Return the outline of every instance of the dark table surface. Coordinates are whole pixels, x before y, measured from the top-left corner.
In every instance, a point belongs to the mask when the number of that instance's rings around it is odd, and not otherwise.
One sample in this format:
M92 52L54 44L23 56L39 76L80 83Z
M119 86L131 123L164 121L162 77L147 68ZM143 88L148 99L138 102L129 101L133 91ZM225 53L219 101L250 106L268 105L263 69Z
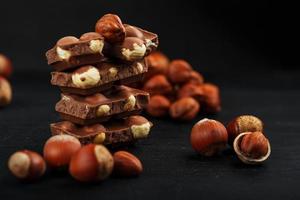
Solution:
M82 199L86 198L113 199L265 199L300 199L300 193L300 113L300 69L290 68L281 63L275 58L266 58L263 52L257 50L239 34L234 34L218 23L202 14L201 6L196 6L196 0L189 5L175 1L172 5L168 5L162 1L157 2L157 14L154 15L149 7L137 4L132 1L121 1L117 3L110 1L92 1L81 1L77 4L64 1L19 1L15 8L15 1L7 1L0 13L1 30L0 35L1 52L8 54L14 62L15 72L11 80L14 93L12 105L0 110L0 199ZM193 121L186 123L175 122L169 119L155 119L148 117L155 124L148 138L127 149L137 155L144 165L144 171L140 177L129 179L112 178L97 184L81 184L75 181L66 173L47 173L41 180L35 183L25 184L18 181L7 170L7 159L13 152L24 148L42 152L43 144L50 135L49 124L59 120L58 114L54 112L54 107L59 98L59 90L50 85L50 68L46 64L44 53L60 36L71 34L78 35L90 29L98 17L107 12L117 12L129 23L146 28L159 34L161 43L160 48L172 58L184 58L191 62L194 68L203 73L207 81L218 84L221 89L223 110L215 115L200 115ZM229 148L218 157L206 158L196 155L189 142L189 134L194 123L205 117L217 119L224 123L241 114L252 114L261 118L265 124L265 132L272 144L272 152L269 160L260 166L248 166L241 163ZM166 13L165 6L171 6ZM12 16L11 11L18 14ZM137 15L144 16L136 19Z

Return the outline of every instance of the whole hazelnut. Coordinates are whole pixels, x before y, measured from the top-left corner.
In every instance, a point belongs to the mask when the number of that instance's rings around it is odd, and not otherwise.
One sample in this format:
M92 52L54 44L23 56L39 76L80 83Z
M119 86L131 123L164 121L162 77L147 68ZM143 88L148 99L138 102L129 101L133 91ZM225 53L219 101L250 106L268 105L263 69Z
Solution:
M204 83L204 79L202 75L198 72L196 71L192 71L190 74L189 80L188 83L199 85L203 84Z
M64 134L60 135L56 135L49 138L46 142L44 146L43 155L44 153L44 158L47 163L50 167L55 168L65 167L69 165L72 155L78 151L81 147L81 144L78 139L72 136L68 135L62 135Z
M188 81L190 77L190 73L192 72L192 68L190 64L184 60L181 60L177 59L179 60L173 60L170 64L168 68L168 77L171 81L171 82L179 84L183 83Z
M13 66L12 68L12 63L8 57L2 54L0 54L0 76L2 76L6 78L9 78L11 76L12 70Z
M208 83L204 83L206 84L202 84L201 87L203 91L203 96L200 101L203 105L203 110L204 110L209 113L215 113L220 111L221 109L221 103L220 94L218 86Z
M198 101L199 102L201 102L201 100L203 97L204 93L203 89L200 85L196 85L192 83L187 83L181 87L177 92L177 97L180 98L188 97L192 97Z
M125 38L125 28L121 20L117 15L111 14L106 14L98 20L95 26L95 32L97 32L101 34L105 39L106 40L111 43L118 43L122 42Z
M190 97L185 97L176 101L172 104L171 104L169 112L170 116L174 119L186 121L191 120L196 117L200 109L200 104L194 99Z
M12 174L18 178L24 180L34 180L40 178L45 172L46 168L46 164L44 160L38 153L28 150L22 150L16 152L10 156L8 163L8 167Z
M169 63L169 59L162 53L157 51L152 53L146 57L145 58L146 61L148 65L148 72L146 73L146 77L145 79L147 80L153 76L157 74L165 74L166 76L168 69Z
M119 151L115 153L114 153L113 157L114 161L114 166L113 173L118 176L128 177L137 176L141 174L143 170L143 167L140 161L137 157L130 153L125 151Z
M69 167L69 171L72 177L77 180L83 182L91 182L103 180L110 176L111 172L112 172L114 163L113 158L110 152L102 145L91 144L84 146L72 156L71 161Z
M164 75L155 75L147 81L144 85L143 90L147 91L148 92L152 95L159 94L167 94L171 93L173 89L171 85L167 79Z
M151 97L146 109L149 114L155 117L162 117L167 115L168 114L171 103L170 102L165 96L159 95L155 95Z
M239 159L243 162L247 164L259 164L266 160L270 155L271 151L270 143L269 142L262 132L244 132L237 136L234 141L234 150L238 156Z
M0 76L0 107L5 106L11 103L12 97L12 91L10 83L4 78Z
M212 156L217 154L224 150L227 144L228 136L227 131L223 124L215 120L206 119L202 119L193 126L190 137L190 141L192 146L195 151L204 156Z
M235 138L240 134L244 132L253 132L257 131L262 132L263 130L263 124L261 120L257 117L252 115L243 115L235 118L231 121L228 123L227 128L229 140L228 140L230 145L232 145Z

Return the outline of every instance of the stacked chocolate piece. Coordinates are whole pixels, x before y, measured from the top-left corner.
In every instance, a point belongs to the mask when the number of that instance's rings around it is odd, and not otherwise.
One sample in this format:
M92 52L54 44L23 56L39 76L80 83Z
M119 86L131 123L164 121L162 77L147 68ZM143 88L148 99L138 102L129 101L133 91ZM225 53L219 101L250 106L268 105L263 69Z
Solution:
M148 69L148 67L144 57L156 49L158 45L158 38L156 34L141 29L130 25L123 24L118 16L111 14L106 14L96 22L95 32L89 32L82 35L78 38L73 36L64 37L58 40L55 46L46 53L48 64L53 67L51 84L59 87L62 92L60 101L56 105L55 109L60 115L63 121L51 124L50 127L53 135L62 134L67 134L77 137L83 144L94 143L114 146L124 144L132 143L137 140L148 136L152 124L145 118L139 115L142 110L146 107L149 101L149 95L147 92L129 87L128 85L142 80Z

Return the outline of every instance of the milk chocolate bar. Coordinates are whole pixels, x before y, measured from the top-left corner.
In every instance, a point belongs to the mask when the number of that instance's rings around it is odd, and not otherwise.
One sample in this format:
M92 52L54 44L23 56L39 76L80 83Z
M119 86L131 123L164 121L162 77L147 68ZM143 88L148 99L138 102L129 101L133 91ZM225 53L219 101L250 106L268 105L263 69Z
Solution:
M86 144L91 143L107 145L116 146L127 144L131 144L140 139L145 138L149 135L150 130L153 124L145 118L137 115L138 116L131 116L127 118L111 121L105 123L99 124L99 123L91 125L86 126L78 125L68 121L63 121L51 124L50 127L52 135L67 134L75 137L79 139L82 144Z
M62 119L70 121L77 124L86 125L107 121L111 118L123 118L135 114L139 114L147 105L149 101L149 94L146 92L141 90L135 89L125 86L114 86L109 90L107 90L101 93L96 93L92 95L88 96L83 96L71 94L62 94L61 100L57 103L55 107L56 111L60 113Z
M92 64L106 60L102 52L105 46L104 38L98 33L93 32L89 32L82 35L79 39L73 36L67 36L62 38L58 40L56 44L53 48L46 52L46 56L48 61L48 64L53 66L56 71L62 71L70 69L79 66L83 65Z
M131 64L118 63L106 62L99 63L95 65L91 65L83 66L71 72L51 72L52 78L51 82L53 86L54 85L59 86L62 92L83 95L89 95L93 94L97 92L101 92L110 88L114 85L125 85L142 80L148 68L144 60L140 62L135 62Z

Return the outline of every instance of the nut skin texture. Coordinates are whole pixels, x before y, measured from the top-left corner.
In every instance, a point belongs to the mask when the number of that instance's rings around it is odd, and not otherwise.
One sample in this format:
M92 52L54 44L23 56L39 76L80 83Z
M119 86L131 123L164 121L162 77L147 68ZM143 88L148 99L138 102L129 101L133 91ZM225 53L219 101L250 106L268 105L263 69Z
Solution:
M110 43L118 43L122 42L125 38L125 28L121 20L117 15L111 14L106 14L98 20L95 26L95 32L100 33L105 39L107 41Z
M267 160L271 153L271 146L268 139L266 138L262 132L255 131L257 132L244 132L238 135L235 139L233 143L233 148L238 157L243 163L252 165L256 165L261 164L266 160Z
M155 95L151 97L146 109L149 114L154 117L163 117L167 115L168 114L171 103L170 102L165 96L159 95Z
M152 95L159 94L168 94L172 92L172 87L170 83L164 75L155 75L144 84L143 90L147 91L148 92Z
M215 120L205 119L198 121L194 126L193 126L190 137L190 141L193 148L193 149L201 155L206 156L211 156L215 155L219 153L224 149L225 149L227 143L228 137L227 131L223 124Z
M114 161L114 169L113 171L114 175L118 176L127 177L132 177L140 175L142 173L143 169L142 163L140 161L137 157L130 153L125 151L119 151L113 154Z
M173 103L170 108L169 113L172 118L178 120L187 121L191 120L196 117L200 109L200 104L194 99L190 97L186 97L178 100Z
M41 177L45 173L46 169L46 164L44 160L38 153L28 150L22 150L16 152L10 156L8 163L8 167L12 174L18 178L19 179L26 181L32 181L37 179Z
M81 144L78 139L72 136L68 135L57 135L50 137L45 144L43 152L45 161L46 161L49 167L54 168L62 168L68 166L70 162L72 155L78 151L81 147Z
M91 182L100 181L106 179L112 172L114 163L113 158L109 151L102 145L90 144L81 148L78 152L74 154L70 162L69 171L72 177L77 180L83 182Z
M6 106L11 103L12 97L12 91L10 83L4 78L0 76L0 107L5 106Z
M221 111L221 103L220 94L218 86L215 85L210 83L204 83L206 84L202 84L201 87L203 91L203 96L201 99L200 103L203 104L203 107L206 112L211 113L216 113L220 111Z
M251 115L243 115L235 118L227 124L228 138L229 144L232 145L234 140L240 133L247 132L253 132L257 131L262 132L263 130L263 123L260 119L255 116Z
M0 54L0 76L2 76L6 78L9 78L11 76L13 69L12 63L10 59L6 56L2 54Z
M241 140L240 149L243 154L248 157L258 159L256 158L260 158L266 155L268 151L268 139L260 132L254 132L251 134L245 135Z
M166 75L168 70L169 62L170 62L166 55L165 55L162 53L157 51L152 53L146 57L145 58L146 61L148 65L148 71L145 78L147 80L153 76L158 74L162 74Z
M200 73L196 71L192 71L190 74L189 80L188 83L199 85L203 84L204 82L204 77Z
M192 97L198 101L199 102L201 102L202 97L203 99L204 93L203 88L201 86L191 83L187 83L181 87L177 92L177 96L180 100L180 98L188 97Z
M184 83L188 81L191 75L192 69L191 65L187 62L185 60L181 60L177 59L179 60L173 60L170 64L168 70L168 77L171 81L173 83L180 84Z

